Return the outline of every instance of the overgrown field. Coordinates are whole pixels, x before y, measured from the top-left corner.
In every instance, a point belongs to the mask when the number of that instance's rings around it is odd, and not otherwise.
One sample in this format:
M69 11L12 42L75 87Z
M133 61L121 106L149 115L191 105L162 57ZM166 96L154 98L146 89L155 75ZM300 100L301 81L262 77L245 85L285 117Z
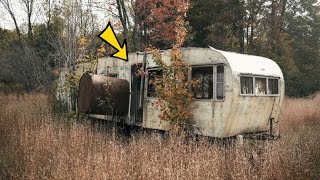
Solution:
M245 140L242 146L235 142L217 142L203 138L197 141L188 140L170 135L162 139L157 133L136 133L131 138L119 136L114 130L103 125L93 124L85 120L81 121L69 120L53 114L50 108L47 96L40 94L31 94L22 96L12 95L0 95L0 179L7 179L202 179L320 179L320 95L307 99L286 99L284 105L280 126L281 138L276 141Z

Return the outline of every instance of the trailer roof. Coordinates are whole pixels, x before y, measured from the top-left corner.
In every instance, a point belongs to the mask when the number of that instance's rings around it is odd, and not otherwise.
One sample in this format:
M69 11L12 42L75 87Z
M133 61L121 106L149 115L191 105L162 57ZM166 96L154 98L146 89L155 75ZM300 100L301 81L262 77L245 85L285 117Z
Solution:
M255 75L268 76L284 78L282 72L279 66L275 62L270 59L264 57L237 53L218 50L209 46L209 48L204 48L192 47L182 48L182 52L183 51L187 52L187 59L195 61L201 56L206 55L210 55L203 52L210 52L210 50L216 53L218 57L222 57L225 62L229 64L232 71L237 74L246 74ZM148 59L152 57L150 52L138 52L134 53L129 53L130 59L129 63L134 64L143 61L143 56L145 53L148 55ZM116 60L117 61L106 61L110 64L109 66L121 66L125 66L128 62ZM164 58L168 57L170 49L161 51L161 52L166 54ZM203 64L207 62L201 61ZM108 59L113 57L107 57ZM103 62L98 61L102 64Z
M258 56L249 55L245 54L241 54L232 52L228 52L220 50L215 49L211 47L209 47L213 50L218 52L224 56L228 62L230 66L233 71L239 74L249 74L256 75L271 76L284 78L281 70L279 66L275 62L270 59L264 57Z

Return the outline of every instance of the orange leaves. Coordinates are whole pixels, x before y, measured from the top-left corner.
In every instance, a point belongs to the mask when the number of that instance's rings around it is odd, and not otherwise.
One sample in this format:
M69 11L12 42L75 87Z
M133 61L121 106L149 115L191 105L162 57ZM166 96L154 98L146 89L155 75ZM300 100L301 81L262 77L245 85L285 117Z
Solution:
M156 92L158 99L156 104L155 102L155 106L160 107L161 113L159 116L161 120L168 121L173 125L178 123L182 123L186 121L191 117L189 111L189 103L193 100L193 96L189 92L189 87L193 81L188 81L188 76L186 75L189 71L189 67L183 62L181 58L175 58L181 54L174 54L178 51L172 51L171 58L171 63L168 65L164 64L163 60L155 59L155 61L160 68L161 66L164 75L160 78L156 78L156 80L154 83L156 88ZM158 55L154 55L154 57L161 57Z
M169 47L176 42L176 31L177 27L176 20L180 16L185 17L187 10L189 5L183 0L137 0L136 5L136 12L139 16L138 20L138 24L142 26L141 28L144 29L149 43L157 47L165 48Z
M140 67L136 69L136 76L139 77L143 77L147 75L147 73L141 68L143 67ZM151 84L152 84L154 80L150 79L148 83Z
M179 3L173 3L173 1L161 1L155 0L153 1L160 3L153 13L160 19L165 17L161 17L161 15L172 15L169 13L175 13L175 21L170 28L173 28L175 33L174 40L175 38L175 43L170 54L170 61L167 65L162 58L160 51L156 49L152 49L153 58L158 67L162 70L163 74L162 78L155 78L154 84L156 88L156 94L158 99L153 105L159 108L161 112L159 116L161 120L170 122L171 125L176 126L190 122L190 118L192 117L192 113L190 109L189 104L193 101L194 97L190 90L191 87L196 85L196 81L188 79L188 74L192 68L183 61L180 49L185 39L186 33L184 17L188 4L184 4L181 0L174 0ZM175 6L175 11L171 12L165 12L168 10L158 11L163 7L167 6ZM166 23L166 27L170 24ZM169 31L167 27L165 31ZM170 36L166 35L160 34L163 36ZM164 25L165 21L162 22Z
M79 40L79 44L80 46L84 46L88 44L88 40L84 37L81 37Z
M82 37L78 40L79 46L79 61L80 63L85 62L89 62L92 64L89 70L95 72L94 67L96 67L97 62L100 57L105 56L107 50L105 49L104 44L101 44L101 46L97 48L98 47L94 47L93 42L89 39L86 37Z
M182 104L178 104L177 106L177 110L181 110L183 107L183 105Z
M107 50L103 47L105 46L99 46L101 47L97 49L97 53L98 57L100 57L104 55L106 51Z

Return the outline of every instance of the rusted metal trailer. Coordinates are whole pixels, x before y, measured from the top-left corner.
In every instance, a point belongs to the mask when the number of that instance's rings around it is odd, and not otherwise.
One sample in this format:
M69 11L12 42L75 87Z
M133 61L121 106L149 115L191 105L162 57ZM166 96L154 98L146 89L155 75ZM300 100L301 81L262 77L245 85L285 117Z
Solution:
M201 82L200 86L193 91L195 99L190 105L192 110L196 133L212 137L224 138L241 134L272 131L279 119L280 111L284 95L284 80L282 72L278 65L273 61L267 58L217 50L213 48L190 48L181 48L182 57L186 63L192 66L192 70L189 74L189 78L197 79ZM146 128L165 130L170 128L169 124L165 122L160 123L159 110L151 104L156 100L154 86L148 82L157 75L161 76L161 71L154 62L150 53L139 52L129 54L129 61L127 62L114 59L110 57L100 59L97 66L97 75L85 73L80 80L79 88L78 107L80 112L87 113L92 117L101 119L112 120ZM141 68L150 75L142 77L136 75L136 69ZM165 61L169 62L170 50L164 50L161 55ZM107 106L99 107L99 103L107 102Z

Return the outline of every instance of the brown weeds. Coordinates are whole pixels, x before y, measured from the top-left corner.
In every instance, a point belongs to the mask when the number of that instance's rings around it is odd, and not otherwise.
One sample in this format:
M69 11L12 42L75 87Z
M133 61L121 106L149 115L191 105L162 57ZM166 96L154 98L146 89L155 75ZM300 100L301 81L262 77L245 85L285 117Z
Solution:
M320 128L320 94L310 99L285 99L281 122L279 124L282 137L276 141L245 140L243 145L233 142L216 141L201 137L196 141L170 135L164 137L157 133L148 133L138 132L130 138L120 136L111 126L95 124L85 120L77 121L55 116L49 106L47 96L42 94L28 94L21 96L11 95L0 95L0 179L320 179L320 147L318 143Z

